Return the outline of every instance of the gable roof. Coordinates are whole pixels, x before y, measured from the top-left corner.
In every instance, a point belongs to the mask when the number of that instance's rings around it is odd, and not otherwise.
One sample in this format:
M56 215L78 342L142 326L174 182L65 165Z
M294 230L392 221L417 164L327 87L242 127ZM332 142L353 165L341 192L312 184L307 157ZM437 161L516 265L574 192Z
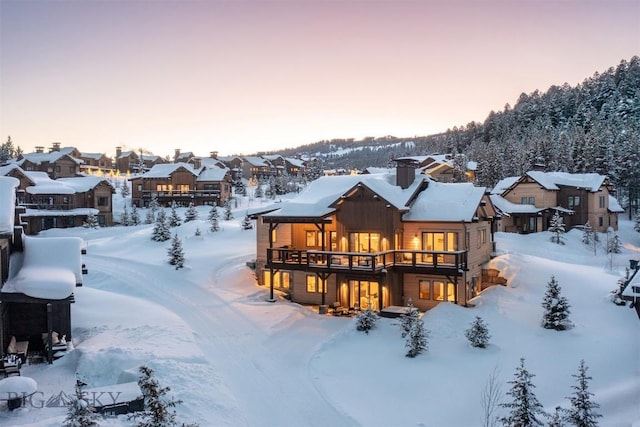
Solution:
M202 167L199 172L197 179L197 181L203 182L206 181L223 181L230 169L226 168L222 168L215 166L211 167Z
M83 176L85 177L60 178L55 181L73 188L77 193L83 193L95 188L102 183L106 183L114 192L115 189L108 180L98 176Z
M252 156L244 156L243 160L253 166L267 167L271 166L269 161L264 158L260 157Z
M164 178L168 178L176 171L181 168L186 170L194 175L197 175L197 173L194 169L192 164L188 163L179 162L177 163L169 163L155 164L150 170L143 174L130 179L132 180L137 179Z
M530 171L525 174L537 182L547 190L559 190L559 186L567 186L587 189L592 192L597 192L604 182L607 177L596 173L590 173L574 174L562 172L552 172Z
M61 158L66 156L71 159L78 164L83 163L81 159L78 159L71 156L71 153L76 149L72 147L65 147L60 149L60 151L54 151L47 153L33 153L23 154L21 159L15 161L16 164L21 165L26 161L39 165L43 163L53 163L57 161Z
M402 219L405 221L439 221L450 222L469 221L473 220L480 205L486 190L486 187L477 187L470 183L443 183L431 181L426 189L419 194L411 205L410 210L404 214Z
M491 191L491 194L502 194L511 187L522 178L518 176L513 176L504 178L499 181L495 185Z
M106 154L102 153L88 153L82 152L81 155L81 157L94 159L95 160L100 160L103 156L107 158Z

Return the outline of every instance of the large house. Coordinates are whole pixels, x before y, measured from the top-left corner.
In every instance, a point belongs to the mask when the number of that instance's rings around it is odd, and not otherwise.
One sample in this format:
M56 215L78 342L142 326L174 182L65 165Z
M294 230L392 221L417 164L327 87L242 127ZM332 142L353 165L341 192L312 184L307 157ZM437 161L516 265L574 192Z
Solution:
M165 206L175 202L179 205L188 206L191 202L195 205L214 205L223 206L231 197L231 172L226 168L203 166L195 169L192 163L168 163L153 166L149 171L141 175L130 178L132 185L132 203L139 207L147 207L153 198L157 199L158 203Z
M544 231L548 229L552 217L556 211L562 215L567 228L584 225L588 222L594 230L605 233L610 226L616 231L618 227L618 216L623 210L612 195L612 186L607 177L596 173L574 174L558 172L529 171L524 176L506 178L497 183L491 197L494 205L502 212L501 231L525 233Z
M414 161L397 161L397 173L322 177L313 182L296 198L284 203L279 203L251 212L257 219L257 247L256 270L259 284L287 291L294 302L324 305L338 303L342 306L380 310L393 306L404 306L411 300L418 309L426 310L445 300L464 305L483 288L482 271L493 250L493 223L497 216L484 188L474 187L471 183L451 184L439 183L423 175L416 175Z
M38 171L47 173L51 179L55 179L63 177L73 177L78 176L83 161L80 159L81 153L73 147L60 147L60 143L54 143L47 153L44 151L44 147L36 147L36 152L20 155L13 163L19 166L26 171Z
M103 226L109 226L113 223L112 202L112 194L116 191L107 179L95 176L64 178L53 180L44 172L31 172L22 170L19 166L14 164L0 167L0 176L6 176L18 179L17 199L20 206L26 208L21 217L24 222L27 234L34 234L50 228L62 228L80 226L84 223L89 215L95 215L99 224Z
M83 162L80 166L80 170L84 172L91 172L100 170L104 172L112 170L113 166L112 159L103 153L90 153L82 152L80 154L80 158Z

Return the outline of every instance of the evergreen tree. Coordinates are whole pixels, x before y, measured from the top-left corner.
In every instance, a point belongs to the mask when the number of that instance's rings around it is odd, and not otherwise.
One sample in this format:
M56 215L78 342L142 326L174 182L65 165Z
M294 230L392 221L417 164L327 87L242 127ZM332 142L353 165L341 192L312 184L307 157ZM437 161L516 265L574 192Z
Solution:
M198 215L197 209L195 207L193 203L194 202L191 202L185 213L185 223L188 222L192 221L197 219Z
M152 194L152 196L148 208L154 213L160 209L160 205L156 194Z
M152 233L152 240L162 242L171 239L170 229L166 218L166 214L163 208L158 212Z
M517 426L522 427L543 426L543 422L538 417L547 417L534 392L535 385L531 381L535 375L529 373L524 364L524 358L520 358L520 365L516 370L513 380L509 381L511 388L506 394L512 398L512 401L507 403L501 403L500 406L509 410L509 414L499 420L504 426L512 427Z
M640 214L638 214L635 216L635 220L634 229L635 231L640 233Z
M120 193L123 198L125 198L129 196L130 194L129 186L127 181L126 181L124 182L123 182L121 187L120 188Z
M554 412L551 416L548 424L547 427L562 427L565 425L563 421L563 412L562 408L558 406L559 407L556 407Z
M375 328L378 318L377 314L369 308L368 308L359 313L356 317L356 328L358 331L362 331L368 334L369 330Z
M233 215L231 210L231 206L229 201L227 201L224 206L224 210L223 219L226 221L233 219Z
M569 311L570 306L566 298L561 295L561 288L553 275L551 278L547 285L542 305L544 311L542 321L542 326L546 329L563 330L570 329L573 325L569 319L570 309Z
M147 209L145 220L145 224L151 224L155 222L154 210L150 209L151 208Z
M577 379L577 385L571 386L574 390L573 394L568 398L572 406L567 410L566 421L570 424L579 427L594 427L598 425L597 419L603 416L593 410L600 406L591 400L592 393L588 391L588 382L593 378L587 375L588 368L585 364L584 360L581 360L579 365L578 374L571 375Z
M95 412L95 408L91 405L90 401L85 398L84 393L82 389L86 384L78 379L76 381L74 401L72 403L68 408L67 416L63 425L65 427L89 427L98 426L97 415Z
M254 193L254 197L257 198L262 198L264 195L262 188L263 187L259 184L258 183Z
M235 194L240 195L246 195L246 187L242 181L238 181L235 186Z
M490 337L491 337L488 331L488 327L484 321L480 316L476 316L470 328L465 331L465 336L470 342L473 347L485 348L488 345Z
M83 227L88 228L99 228L99 224L97 218L94 214L90 213L89 215L88 213L86 220L83 224Z
M593 244L594 238L594 231L589 222L588 220L583 227L583 230L582 241L585 245L589 245Z
M130 223L135 226L140 224L140 217L139 212L136 205L134 204L132 207L132 211L130 217Z
M14 157L15 151L13 147L13 143L10 136L8 136L7 141L1 144L0 145L0 166L6 163Z
M168 251L169 259L169 264L175 266L176 270L183 267L184 263L184 252L182 247L182 243L177 234L177 232L173 237L171 246Z
M138 380L138 384L142 392L144 400L144 411L132 414L131 418L142 418L137 424L136 427L168 427L177 425L175 410L173 408L182 402L166 396L171 389L168 387L161 387L152 369L146 366L141 366L139 369L141 376Z
M250 218L248 214L246 214L243 219L241 226L243 230L248 230L253 228L253 225Z
M406 354L406 357L414 358L428 349L428 343L429 331L425 329L423 320L418 317L412 324L406 340L405 347L410 348Z
M410 332L414 323L419 319L419 312L414 306L411 299L408 300L406 312L400 315L400 323L402 331L401 338L405 338Z
M219 214L218 210L216 206L212 206L208 216L208 220L210 224L210 231L215 232L219 231L219 224L218 222Z
M129 226L130 224L130 219L126 204L125 204L123 208L123 213L122 211L120 223L125 226Z
M614 254L618 254L622 252L622 248L618 234L611 229L607 232L607 253Z
M197 237L202 235L200 234L202 234L200 229L198 228L197 227L194 233L194 235Z
M171 202L171 212L168 221L169 227L176 227L180 225L181 225L181 221L180 217L177 213L177 209L176 208L177 206L175 202Z
M563 235L565 232L565 226L563 218L560 215L558 210L556 210L551 220L549 230L552 234L551 241L558 244L564 244L564 239Z

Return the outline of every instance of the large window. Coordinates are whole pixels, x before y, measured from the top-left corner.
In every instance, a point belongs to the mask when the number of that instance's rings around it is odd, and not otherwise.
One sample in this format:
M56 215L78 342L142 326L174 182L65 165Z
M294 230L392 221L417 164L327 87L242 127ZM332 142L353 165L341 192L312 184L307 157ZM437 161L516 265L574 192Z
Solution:
M109 197L99 196L97 202L98 206L100 206L104 207L109 206Z
M605 197L604 195L600 195L599 198L599 208L605 208L606 206L605 201Z
M453 251L457 250L457 233L453 232L424 232L422 235L422 245L424 250L431 251Z
M580 205L580 196L568 196L568 208L574 210Z
M419 298L427 300L431 299L431 282L428 280L419 280Z
M271 282L273 279L273 286L276 288L281 288L288 289L290 286L290 272L286 271L282 271L274 272L272 277L269 270L265 270L263 276L263 282L265 286L269 287L271 286Z
M309 247L314 247L318 248L322 247L323 235L321 234L323 233L318 230L307 230L306 233L306 246Z
M478 236L478 242L477 247L479 248L484 244L487 242L487 230L488 229L485 228L477 230Z
M522 196L521 199L521 204L535 205L535 197L533 196Z
M419 299L424 300L447 301L455 301L455 285L450 282L439 280L433 280L419 279Z
M355 252L371 253L380 251L380 233L371 233L365 232L363 233L349 233L349 237L350 251Z
M161 192L171 192L173 189L173 185L171 184L157 184L156 187L156 191Z
M178 184L177 186L177 190L182 193L188 193L190 190L190 188L188 184Z
M322 292L324 287L324 293L328 293L327 292L326 280L323 287L323 280L319 279L317 275L307 275L306 280L307 292L310 293Z

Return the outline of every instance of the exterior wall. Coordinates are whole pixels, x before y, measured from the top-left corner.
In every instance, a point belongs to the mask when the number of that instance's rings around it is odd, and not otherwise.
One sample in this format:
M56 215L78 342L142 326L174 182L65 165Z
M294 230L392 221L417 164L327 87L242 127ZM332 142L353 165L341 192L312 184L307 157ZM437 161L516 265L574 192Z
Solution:
M139 162L137 153L131 152L128 156L116 158L115 162L115 166L117 170L121 173L125 173L133 171L138 163Z
M535 197L535 206L539 208L553 207L559 205L556 191L546 190L544 189L536 182L529 180L528 181L517 184L513 189L503 195L504 198L513 203L521 204L521 197Z
M42 164L47 166L46 171L52 179L67 177L76 177L79 171L79 167L75 160L67 156L60 157L55 163L51 164Z

